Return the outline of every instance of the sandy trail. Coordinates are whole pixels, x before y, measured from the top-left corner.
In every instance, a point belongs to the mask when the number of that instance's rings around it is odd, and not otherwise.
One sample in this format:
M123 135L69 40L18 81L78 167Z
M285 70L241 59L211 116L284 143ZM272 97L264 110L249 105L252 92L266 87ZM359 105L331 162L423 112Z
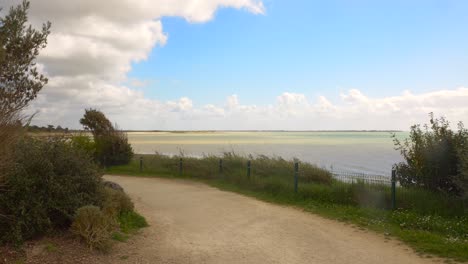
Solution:
M137 263L275 263L367 263L371 264L398 263L435 263L439 260L421 258L408 248L393 240L385 240L383 236L365 231L292 208L270 204L237 194L221 191L203 184L189 181L115 176L105 176L106 180L111 180L121 184L134 200L138 210L147 218L151 226L145 229L142 236L134 241L131 249L128 253L130 259Z

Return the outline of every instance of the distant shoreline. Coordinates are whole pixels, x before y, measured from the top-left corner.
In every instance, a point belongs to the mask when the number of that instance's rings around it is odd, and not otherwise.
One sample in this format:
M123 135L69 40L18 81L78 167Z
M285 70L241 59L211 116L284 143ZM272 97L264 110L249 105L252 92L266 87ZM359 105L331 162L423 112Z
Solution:
M290 133L299 132L297 133L306 132L406 132L402 130L123 130L123 132L155 132L178 133L205 133L228 132L286 132Z
M267 132L284 133L313 133L326 132L330 133L345 132L349 133L356 132L372 133L381 132L395 133L396 132L408 132L401 130L122 130L122 132L129 133L135 132L165 133L215 133L234 132L263 133ZM90 132L86 130L70 130L67 132L60 132L54 131L50 132L44 131L28 131L28 133L33 134L42 134L46 135L55 134L59 135L63 134L86 133Z

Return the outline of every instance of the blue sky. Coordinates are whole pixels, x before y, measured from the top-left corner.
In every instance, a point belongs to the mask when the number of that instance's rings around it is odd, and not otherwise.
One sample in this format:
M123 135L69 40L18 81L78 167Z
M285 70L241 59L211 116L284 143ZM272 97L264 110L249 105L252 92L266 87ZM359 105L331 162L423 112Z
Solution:
M313 98L320 95L326 96L332 101L338 100L339 94L354 87L370 97L381 97L401 94L405 89L417 93L460 87L468 84L468 1L278 1L264 1L266 15L257 15L232 9L220 9L212 21L205 23L190 23L179 17L168 17L161 19L168 38L167 44L153 49L147 61L133 64L129 77L151 81L144 91L148 97L164 100L173 100L183 96L191 98L197 104L222 103L228 95L237 94L245 104L266 104L275 100L276 96L286 91L304 94Z
M29 111L36 113L33 123L41 125L51 124L79 128L79 120L85 108L97 108L124 129L179 130L285 130L396 129L407 130L412 124L428 122L428 113L444 116L454 123L461 121L468 122L468 0L407 0L403 1L337 0L320 1L290 0L133 0L114 0L111 8L99 1L71 1L41 0L41 4L33 1L30 14L33 25L49 19L52 23L52 32L38 60L39 65L50 81L30 107ZM6 6L18 0L0 0L0 6Z

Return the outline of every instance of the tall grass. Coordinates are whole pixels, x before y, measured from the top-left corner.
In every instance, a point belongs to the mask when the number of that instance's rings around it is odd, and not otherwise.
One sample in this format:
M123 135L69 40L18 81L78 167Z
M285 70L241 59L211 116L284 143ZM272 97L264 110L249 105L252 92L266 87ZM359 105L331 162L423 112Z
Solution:
M240 187L244 189L259 192L264 192L274 195L291 196L298 197L303 200L312 200L324 203L382 209L388 210L392 208L392 196L391 187L387 185L369 184L363 181L348 183L334 179L329 171L305 162L300 162L299 175L299 183L298 194L294 193L294 164L297 160L286 160L280 157L270 157L262 155L245 157L228 151L222 157L207 155L201 158L187 157L183 155L171 156L158 154L152 155L139 155L128 165L109 168L109 173L136 175L156 175L174 177L182 177L209 180L220 180ZM456 216L464 216L468 214L468 209L465 205L466 201L453 196L432 192L418 188L408 188L398 187L396 191L396 205L399 210L410 210L416 213L425 215ZM247 175L247 163L250 159L251 166L250 179ZM140 172L140 157L144 166ZM180 168L180 159L182 159L182 172ZM222 170L220 166L220 160L222 160Z

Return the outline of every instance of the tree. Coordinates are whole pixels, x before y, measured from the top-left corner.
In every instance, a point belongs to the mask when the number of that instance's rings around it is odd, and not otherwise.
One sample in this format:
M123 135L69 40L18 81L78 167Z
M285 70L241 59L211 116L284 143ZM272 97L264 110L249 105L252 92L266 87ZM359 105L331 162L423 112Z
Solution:
M95 109L86 109L85 112L84 117L80 119L80 123L84 126L85 129L90 131L93 135L95 144L95 157L98 162L105 166L113 165L128 164L133 156L133 151L130 144L128 143L128 139L125 133L116 129L115 128L103 113Z
M11 162L12 146L16 141L22 128L19 113L29 102L35 98L37 94L47 82L47 78L38 72L37 67L35 62L40 50L46 46L51 24L48 22L43 25L41 30L37 30L31 27L26 25L28 19L27 14L29 7L29 1L23 1L21 5L11 8L5 17L0 17L0 179L4 175L6 170Z
M8 15L0 19L0 39L1 43L0 70L0 110L8 113L17 111L25 107L32 100L36 98L37 94L48 81L46 77L37 70L36 59L41 49L45 48L50 30L50 22L44 23L40 31L26 25L28 19L27 14L30 4L28 1L24 0L21 5L11 8Z
M430 113L430 124L422 127L419 125L412 125L409 138L402 141L394 138L396 149L400 151L405 161L396 165L398 181L404 186L415 186L420 187L434 191L442 192L462 196L468 194L468 132L464 127L462 121L458 125L458 131L451 131L449 122L444 118L434 118L434 114Z
M80 123L82 124L85 129L91 131L94 137L99 136L97 137L112 133L114 129L114 128L111 123L102 112L99 111L94 109L86 109L83 118L80 119Z

